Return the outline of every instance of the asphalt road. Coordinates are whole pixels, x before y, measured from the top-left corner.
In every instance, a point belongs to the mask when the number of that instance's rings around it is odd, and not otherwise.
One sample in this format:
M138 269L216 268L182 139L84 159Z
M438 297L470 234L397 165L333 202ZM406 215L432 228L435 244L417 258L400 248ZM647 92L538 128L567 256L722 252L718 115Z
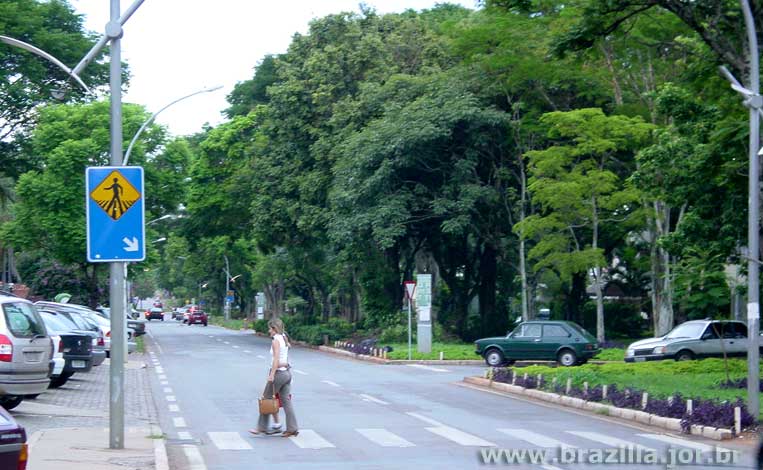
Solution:
M481 367L377 365L350 360L309 349L294 348L290 353L294 379L292 392L300 429L299 437L251 436L246 431L255 426L258 414L256 400L264 387L269 361L269 340L251 334L200 325L187 326L169 319L163 322L153 321L148 325L147 345L151 385L158 408L160 425L166 436L171 470L245 470L273 468L290 469L467 469L497 466L514 469L559 469L752 468L750 446L735 442L719 442L663 433L653 428L625 424L606 418L476 390L459 384L464 376L484 373ZM670 467L652 464L651 460L688 464ZM545 463L531 463L531 458L540 458L545 451ZM483 463L489 457L499 457L501 463ZM725 460L722 464L713 464L710 459ZM738 450L737 456L724 451ZM518 461L508 464L507 456Z

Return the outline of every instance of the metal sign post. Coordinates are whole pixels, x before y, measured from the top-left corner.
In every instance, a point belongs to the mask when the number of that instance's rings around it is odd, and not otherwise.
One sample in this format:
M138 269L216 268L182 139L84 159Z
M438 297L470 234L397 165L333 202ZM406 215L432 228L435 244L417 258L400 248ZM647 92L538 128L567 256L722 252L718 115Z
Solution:
M405 281L404 283L406 291L406 297L408 301L408 360L411 360L412 356L412 313L411 304L414 298L416 287L416 281Z
M432 281L432 274L417 274L416 302L417 320L417 341L418 351L422 353L431 353L432 331L431 317Z

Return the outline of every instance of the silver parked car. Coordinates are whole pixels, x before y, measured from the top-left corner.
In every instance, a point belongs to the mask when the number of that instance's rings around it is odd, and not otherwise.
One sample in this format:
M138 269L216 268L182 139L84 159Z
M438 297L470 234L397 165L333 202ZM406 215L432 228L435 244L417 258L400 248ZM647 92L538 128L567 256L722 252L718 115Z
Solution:
M635 342L628 346L625 358L625 362L637 362L668 359L685 360L708 357L722 357L724 353L730 357L746 355L748 334L747 327L743 322L705 319L688 321L677 326L666 335L662 337L647 339Z
M19 405L25 396L41 394L48 388L52 366L53 344L47 332L44 324L33 304L25 299L0 294L0 405L7 409L11 409Z

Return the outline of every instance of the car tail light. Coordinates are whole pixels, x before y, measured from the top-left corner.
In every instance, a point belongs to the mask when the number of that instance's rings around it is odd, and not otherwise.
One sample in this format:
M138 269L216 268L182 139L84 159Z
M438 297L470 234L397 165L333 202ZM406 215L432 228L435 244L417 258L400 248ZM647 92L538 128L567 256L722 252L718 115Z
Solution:
M100 346L105 346L105 342L103 336L99 336L98 338L97 345Z
M24 470L27 468L28 456L29 458L28 449L28 443L23 443L20 450L19 458L18 463L17 470Z
M111 335L111 331L109 331L106 333L106 337L109 337L110 339Z
M61 354L64 350L64 343L62 339L59 339L58 348L58 352L61 352Z
M5 362L12 362L13 358L13 346L9 338L5 335L0 334L0 361Z

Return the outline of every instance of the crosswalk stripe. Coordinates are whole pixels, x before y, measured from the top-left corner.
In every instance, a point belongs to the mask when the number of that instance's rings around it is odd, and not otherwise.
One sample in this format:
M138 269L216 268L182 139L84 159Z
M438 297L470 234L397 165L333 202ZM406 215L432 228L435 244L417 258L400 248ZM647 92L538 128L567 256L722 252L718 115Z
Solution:
M411 447L415 446L411 442L384 429L368 428L358 428L356 431L371 441L383 447Z
M177 433L179 441L180 440L192 440L192 436L190 432L186 431L180 431Z
M414 412L406 412L406 414L410 416L420 420L437 427L444 427L445 425L437 421L419 414Z
M717 449L721 452L731 452L731 450L719 447L716 447L675 437L659 434L638 434L639 436L660 441L677 446L695 449L701 452L713 452Z
M448 426L442 426L438 427L425 427L426 430L459 444L463 446L494 447L496 447L496 444L489 442L478 437L459 430Z
M242 351L245 353L251 353L251 351L247 350Z
M289 438L289 440L299 447L305 449L311 449L334 448L334 445L326 440L313 430L306 429L302 429L297 436Z
M174 402L176 401L176 397L171 395L167 395L166 397L166 401L170 402Z
M628 448L630 447L641 448L649 452L656 452L655 449L646 446L635 444L632 442L598 433L594 432L576 431L566 431L566 432L583 438L602 443L611 447L619 447Z
M172 388L168 387L164 387L163 389L164 393L168 394L172 394L173 392Z
M207 432L210 439L219 450L249 450L253 448L250 444L243 439L238 432Z
M175 404L169 404L168 406L168 410L171 412L179 412L179 406Z
M183 428L187 427L186 423L183 417L174 417L173 419L173 423L176 428Z
M530 431L523 429L517 429L501 428L497 430L502 433L529 443L536 446L546 448L576 448L576 447L555 439Z
M183 450L190 465L189 470L207 470L206 466L200 451L197 446L191 445L183 445Z

